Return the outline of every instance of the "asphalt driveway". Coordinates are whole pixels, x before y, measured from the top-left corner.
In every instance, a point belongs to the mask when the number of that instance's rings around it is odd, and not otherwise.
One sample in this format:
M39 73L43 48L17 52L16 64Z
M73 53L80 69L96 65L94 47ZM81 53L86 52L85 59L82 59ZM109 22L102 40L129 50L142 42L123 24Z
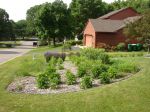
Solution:
M0 49L0 65L7 62L8 61L9 61L15 58L23 55L33 49L34 49L33 45L32 47L33 41L22 41L21 44L22 42L21 46L16 46L15 48L5 49Z

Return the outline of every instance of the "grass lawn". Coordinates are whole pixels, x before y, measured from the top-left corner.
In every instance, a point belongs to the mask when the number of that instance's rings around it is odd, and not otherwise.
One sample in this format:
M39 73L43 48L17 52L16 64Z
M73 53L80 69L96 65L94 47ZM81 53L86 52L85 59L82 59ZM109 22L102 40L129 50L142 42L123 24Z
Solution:
M120 58L124 60L129 60L129 59L134 61L140 66L143 68L140 72L128 79L121 82L116 83L104 86L83 91L73 93L57 94L41 95L19 94L10 93L6 91L6 88L11 81L16 77L19 72L24 70L25 69L27 70L34 75L35 74L43 70L45 62L44 58L42 58L43 52L44 51L48 50L50 48L39 48L41 49L31 51L26 55L22 57L20 57L5 64L0 66L0 112L150 112L150 68L149 70L150 64L150 59L141 57L130 57L122 58L124 57ZM37 53L37 52L42 54L39 54L40 59L34 60L32 60L32 57L33 53ZM39 65L43 65L41 67L37 66Z

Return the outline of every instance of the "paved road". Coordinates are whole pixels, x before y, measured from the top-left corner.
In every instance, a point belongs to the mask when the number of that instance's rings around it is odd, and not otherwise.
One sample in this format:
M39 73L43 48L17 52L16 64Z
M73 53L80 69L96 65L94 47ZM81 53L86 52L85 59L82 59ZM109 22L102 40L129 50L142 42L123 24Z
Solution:
M5 49L1 49L0 52L0 65L6 62L15 58L23 55L33 49L35 47L32 46L33 42L34 41L22 41L21 43L23 44L20 46L16 46L15 48Z

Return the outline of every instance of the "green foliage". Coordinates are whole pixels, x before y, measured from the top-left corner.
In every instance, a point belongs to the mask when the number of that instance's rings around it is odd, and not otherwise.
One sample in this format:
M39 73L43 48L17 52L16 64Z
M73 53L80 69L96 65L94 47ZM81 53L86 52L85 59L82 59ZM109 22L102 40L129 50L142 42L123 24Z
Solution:
M95 65L94 63L91 70L92 72L92 77L95 78L99 78L99 75L103 74L102 73L107 71L108 67L105 65L100 63L98 64L97 62Z
M85 23L87 22L89 18L97 18L105 14L111 10L112 10L110 6L110 5L107 4L101 0L72 0L71 5L70 3L70 7L72 18L72 24L74 31L75 34L80 34L83 30L84 26L85 28Z
M58 73L57 75L55 74L51 74L53 77L50 76L50 85L51 89L57 89L58 88L58 84L62 81L60 81L60 77Z
M85 64L80 64L82 65L79 65L78 69L77 76L81 78L82 77L84 77L87 73L87 69Z
M76 83L76 78L74 74L69 71L67 71L66 75L67 83L68 85L72 85Z
M76 40L68 40L70 41L66 41L65 44L69 44L73 46L76 45L81 45L82 44L82 40L74 41Z
M92 81L91 77L88 76L84 76L81 81L80 84L81 88L84 89L91 88L92 86Z
M90 60L102 60L102 63L107 64L110 62L109 56L102 50L101 49L87 48L88 49L84 49L81 51L81 55L84 56Z
M100 75L100 79L101 83L106 84L110 83L110 78L109 73L105 72L104 72Z
M117 46L117 50L122 51L124 51L126 46L125 43L119 43Z
M27 21L25 20L19 20L19 21L14 24L16 24L15 27L15 33L17 37L20 37L24 39L24 37L28 35L27 32L28 34L27 29Z
M115 2L111 3L111 6L114 7L115 11L117 9L119 9L127 7L132 7L133 8L140 13L143 13L146 9L150 8L150 4L149 6L150 2L149 0L116 0Z
M134 73L138 71L140 69L137 67L138 66L134 64L136 63L129 62L125 62L120 64L119 63L118 70L121 72L130 73Z
M55 46L56 39L63 40L62 38L67 37L71 34L70 21L70 17L69 12L67 8L67 4L66 4L61 0L56 0L52 3L47 3L43 4L40 6L35 6L40 8L38 9L36 8L34 9L38 11L34 11L32 12L36 12L35 17L35 22L32 23L35 23L36 31L37 35L41 38L43 38L47 40L50 46L50 41L53 40L53 45ZM29 10L28 13L31 13L29 12L33 10Z
M63 64L63 60L60 58L58 58L57 63L57 64L61 65L59 64Z
M63 46L64 51L65 50L67 49L71 50L72 45L68 43L65 43Z
M108 75L109 73L110 78L117 78L118 72L118 71L115 67L111 66L108 70Z
M14 33L14 29L13 29L15 24L14 21L10 20L9 19L9 15L5 10L0 8L0 40L13 40L15 37Z
M49 77L48 77L46 73L42 73L38 75L37 80L38 87L41 89L46 89L50 87Z
M123 73L121 72L126 73L135 73L139 71L139 69L138 65L135 64L137 63L130 61L132 60L121 61L123 60L118 60L118 61L113 64L113 65L117 70L118 72Z
M142 17L138 20L132 23L128 24L126 28L125 27L124 32L126 35L131 37L131 39L135 37L139 37L138 40L140 37L140 41L144 42L144 44L148 46L149 49L150 47L149 43L150 45L150 30L144 30L146 29L150 29L150 10L147 10Z

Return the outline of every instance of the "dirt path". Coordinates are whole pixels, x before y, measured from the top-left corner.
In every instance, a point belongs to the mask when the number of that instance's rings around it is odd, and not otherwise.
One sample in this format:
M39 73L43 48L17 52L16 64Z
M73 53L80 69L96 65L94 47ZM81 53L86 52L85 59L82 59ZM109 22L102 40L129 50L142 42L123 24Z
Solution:
M20 46L16 46L15 48L5 49L0 49L0 65L5 63L11 60L16 58L17 57L21 56L28 52L34 48L32 45L33 41L22 41L21 43L23 44Z

